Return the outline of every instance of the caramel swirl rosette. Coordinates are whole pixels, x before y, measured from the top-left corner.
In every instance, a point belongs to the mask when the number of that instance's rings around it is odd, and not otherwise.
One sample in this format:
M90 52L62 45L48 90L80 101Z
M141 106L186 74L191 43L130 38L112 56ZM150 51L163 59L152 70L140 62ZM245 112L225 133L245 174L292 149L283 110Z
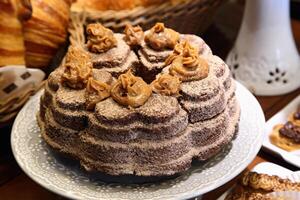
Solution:
M136 47L141 46L141 44L144 38L144 33L141 27L139 26L135 26L134 28L131 24L127 24L124 31L125 37L124 36L125 41L128 45L132 47Z
M126 106L134 107L135 108L140 106L144 104L148 99L151 96L152 92L151 87L145 82L144 82L142 78L134 76L131 72L132 71L128 71L127 73L120 75L116 83L112 86L111 91L111 95L114 100L120 104Z
M147 44L148 45L155 50L173 49L175 46L179 41L179 33L171 29L165 27L163 23L156 23L156 25L150 29L149 33L145 35L145 41Z
M114 38L114 33L109 29L98 23L94 23L96 24L89 24L86 29L87 35L87 39L88 39L87 43L87 47L89 50L90 51L94 53L101 53L105 52L114 47L117 46L117 41L115 37Z
M165 65L169 65L177 58L183 53L183 43L179 43L177 44L176 44L173 50L172 54L169 55L165 61Z
M96 104L101 101L109 97L110 95L110 89L111 87L107 84L103 82L96 80L92 78L89 78L87 84L85 96L86 100L86 106L88 110L92 110L94 109Z
M61 81L65 84L71 88L76 89L82 89L85 87L89 77L91 76L92 70L92 64L90 61L90 56L83 51L83 50L78 47L70 47L70 48L66 56L65 68Z
M174 50L173 54L170 55L166 61L166 65L171 64L170 68L169 69L169 73L174 76L178 76L181 81L190 81L199 80L203 79L207 77L209 72L209 68L208 63L204 59L199 56L197 49L196 49L190 45L186 40L182 45L182 50L180 46L179 46Z
M152 90L156 93L157 93L170 96L175 95L175 96L179 95L180 85L180 81L178 77L172 76L168 74L162 74L151 83Z

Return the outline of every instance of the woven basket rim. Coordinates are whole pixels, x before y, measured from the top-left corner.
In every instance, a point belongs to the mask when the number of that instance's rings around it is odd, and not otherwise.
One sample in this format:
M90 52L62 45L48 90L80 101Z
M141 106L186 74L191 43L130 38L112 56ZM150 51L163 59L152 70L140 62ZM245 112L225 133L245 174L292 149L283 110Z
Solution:
M145 6L138 6L132 9L116 10L95 10L87 8L79 9L71 9L72 14L73 13L80 13L84 12L87 16L92 15L96 15L100 16L104 14L107 15L112 15L112 18L123 18L124 16L131 15L134 13L136 14L141 12L142 13L153 11L155 10L155 11L159 12L159 10L163 9L170 8L174 9L174 7L178 7L179 8L188 6L192 6L192 5L204 2L208 2L213 1L211 0L184 0L186 1L173 3L169 1L159 5L154 5L143 7ZM212 0L214 1L218 1L220 0Z
M91 11L85 10L82 12L72 12L71 15L80 15L85 17L85 23L88 22L100 21L106 25L104 26L110 27L114 27L115 29L119 29L125 26L129 21L133 25L143 24L147 24L154 21L164 21L164 19L169 19L169 17L180 16L187 14L191 14L190 15L198 10L208 10L213 7L220 4L223 0L187 0L182 3L173 4L170 2L166 2L158 6L140 7L130 10L126 10L118 11L114 10L102 11Z
M87 11L81 12L72 12L71 15L70 25L68 29L70 35L69 37L71 44L82 45L85 41L84 30L84 25L90 23L99 21L107 27L115 29L119 29L124 27L127 23L131 23L133 25L140 25L147 24L151 23L155 21L163 21L171 18L178 17L186 14L191 15L199 10L199 12L205 12L210 10L214 7L221 4L224 0L187 0L182 3L173 4L170 2L166 2L158 6L149 6L148 8L140 7L135 8L137 9L118 11L114 10L104 11L95 11L91 12Z

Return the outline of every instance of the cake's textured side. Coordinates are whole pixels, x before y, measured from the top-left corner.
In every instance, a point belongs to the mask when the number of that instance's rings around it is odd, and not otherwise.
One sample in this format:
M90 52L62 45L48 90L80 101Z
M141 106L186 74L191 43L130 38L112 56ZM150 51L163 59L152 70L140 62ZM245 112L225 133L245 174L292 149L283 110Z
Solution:
M133 137L131 142L110 141L97 138L85 131L75 131L69 128L64 127L53 120L50 115L46 115L47 124L39 116L39 122L42 129L42 135L48 144L54 148L59 150L65 153L70 154L80 160L82 165L88 170L93 170L105 172L114 175L127 174L131 174L143 176L155 176L170 175L179 173L189 168L193 157L201 160L205 160L211 157L220 151L233 137L238 123L240 110L239 110L235 97L230 100L227 108L219 115L209 120L188 125L186 129L180 135L167 140L148 140L145 138L137 139Z
M202 160L207 160L216 154L232 140L237 130L240 113L240 108L235 96L235 84L230 74L228 66L218 57L213 55L210 49L200 37L192 35L181 35L158 24L146 41L160 39L161 35L154 33L164 30L163 39L168 42L148 44L134 37L134 32L130 32L131 40L136 45L141 45L138 49L134 49L125 42L123 34L115 34L100 25L91 25L88 33L89 40L84 50L72 46L66 57L66 63L51 73L45 86L45 91L41 98L40 111L37 116L43 138L51 147L63 153L69 154L79 160L82 166L89 171L99 171L114 175L163 176L181 173L189 168L193 159ZM98 27L100 32L94 31L91 27ZM155 79L150 85L143 80L151 81ZM135 77L134 72L142 77ZM141 33L141 29L134 29ZM174 47L173 51L167 48ZM166 48L160 51L160 47Z

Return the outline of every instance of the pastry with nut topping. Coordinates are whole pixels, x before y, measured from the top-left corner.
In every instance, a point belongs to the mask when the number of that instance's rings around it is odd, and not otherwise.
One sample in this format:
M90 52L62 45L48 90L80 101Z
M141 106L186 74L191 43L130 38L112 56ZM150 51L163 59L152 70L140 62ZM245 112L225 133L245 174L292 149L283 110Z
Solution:
M181 40L182 35L171 30L165 29L162 24L144 35L140 28L129 26L122 37L96 24L88 26L87 43L85 47L70 47L62 65L50 74L46 84L45 91L41 98L40 111L37 116L43 139L54 149L74 157L78 160L85 170L101 172L111 175L129 175L147 177L156 177L177 175L189 169L192 164L192 160L206 160L214 156L230 143L237 131L240 113L240 109L235 94L235 86L226 64L216 56L208 54L203 54L193 41ZM131 54L140 53L145 50L145 42L159 42L148 47L155 56L164 55L159 62L162 64L159 71L145 71L141 73L141 67L132 65L121 72L118 64L120 56L128 60ZM118 51L120 44L125 46L130 51ZM142 64L145 56L136 57ZM156 64L148 62L154 70ZM158 47L165 50L158 51Z
M283 179L277 176L272 176L265 174L261 174L254 172L245 172L239 180L238 184L235 186L233 188L230 192L225 198L225 200L246 200L251 199L256 200L276 200L280 198L275 198L267 195L272 192L285 191L293 191L300 192L300 183L293 182L288 179ZM284 199L286 198L281 198Z

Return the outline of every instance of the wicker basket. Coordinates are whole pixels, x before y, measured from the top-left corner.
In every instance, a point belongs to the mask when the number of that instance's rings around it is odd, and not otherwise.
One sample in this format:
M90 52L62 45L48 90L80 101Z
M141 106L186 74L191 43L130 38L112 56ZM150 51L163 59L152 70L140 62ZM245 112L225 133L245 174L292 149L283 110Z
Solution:
M139 25L146 29L150 28L157 22L162 22L166 24L166 26L174 29L179 32L184 33L198 34L203 32L210 24L217 7L221 5L225 0L188 0L183 3L173 4L171 2L167 2L160 5L155 5L147 7L137 7L131 10L113 11L114 10L104 11L93 11L77 12L73 12L73 15L80 15L85 14L87 23L96 22L100 22L105 26L117 32L122 32L127 22L133 25Z
M32 95L34 95L39 89L43 87L44 83L43 79L45 75L41 70L35 69L29 69L24 66L6 66L1 69L0 72L2 74L0 77L0 109L0 127L11 124L14 121L12 121L19 111Z

